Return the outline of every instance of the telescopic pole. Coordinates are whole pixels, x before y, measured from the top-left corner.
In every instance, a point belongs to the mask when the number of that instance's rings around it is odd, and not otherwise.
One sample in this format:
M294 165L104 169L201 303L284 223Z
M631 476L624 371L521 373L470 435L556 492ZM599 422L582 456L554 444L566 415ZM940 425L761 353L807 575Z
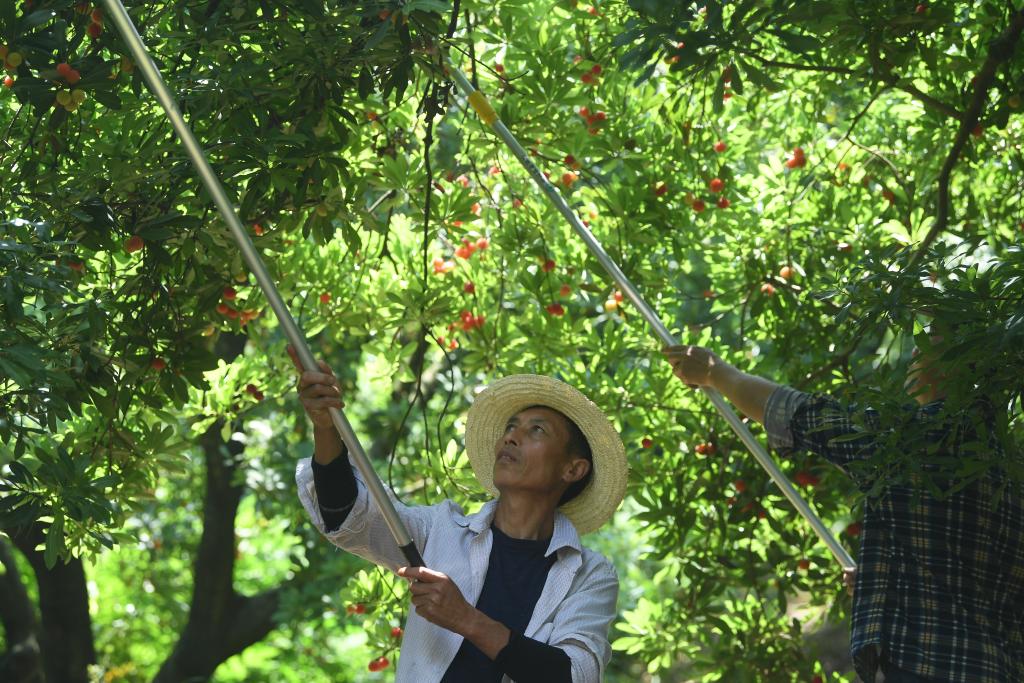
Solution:
M537 167L523 148L501 120L483 93L475 88L462 72L448 61L446 65L448 74L480 117L505 143L550 201L566 219L618 286L633 303L640 314L649 324L664 345L673 346L679 343L641 296L637 290L591 232L568 205L562 195ZM703 391L787 498L807 521L817 535L826 545L844 570L853 571L857 566L852 557L830 532L738 416L729 406L718 391L709 387L702 387Z
M164 110L211 197L241 251L243 258L255 277L289 342L293 346L305 370L318 371L318 366L301 332L294 321L228 197L191 130L185 122L169 90L149 55L139 34L120 0L102 0L106 8L107 18L112 21L127 45L147 85ZM423 560L404 523L397 512L344 413L332 407L329 412L335 427L342 438L354 463L359 470L371 496L379 507L393 537L411 566L423 566Z

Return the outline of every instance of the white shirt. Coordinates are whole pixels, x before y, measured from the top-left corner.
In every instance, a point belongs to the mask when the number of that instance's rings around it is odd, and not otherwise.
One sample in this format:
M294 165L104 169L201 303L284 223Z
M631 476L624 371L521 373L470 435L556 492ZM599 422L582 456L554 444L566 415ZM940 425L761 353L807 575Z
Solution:
M524 636L561 648L570 657L573 683L599 683L611 655L607 632L616 612L618 581L615 569L605 557L582 546L575 528L566 516L556 511L553 534L546 554L556 553L557 559L550 570ZM496 509L496 500L488 502L475 514L465 515L460 507L450 500L430 506L406 507L387 491L428 567L447 574L458 587L469 604L477 603L486 577L492 543L491 523ZM297 464L296 479L302 504L320 532L335 545L393 571L407 563L391 535L377 504L372 501L358 471L354 469L358 490L357 500L340 529L326 533L316 498L311 465L308 457ZM395 683L436 683L442 678L460 647L464 637L426 621L411 607L405 628ZM507 675L502 683L514 683Z

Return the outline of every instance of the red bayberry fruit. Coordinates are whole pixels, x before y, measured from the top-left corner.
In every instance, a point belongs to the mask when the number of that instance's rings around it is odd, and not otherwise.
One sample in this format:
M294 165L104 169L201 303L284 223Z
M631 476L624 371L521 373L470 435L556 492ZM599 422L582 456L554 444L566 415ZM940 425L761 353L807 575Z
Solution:
M727 145L723 141L719 140L714 144L713 148L715 152L721 153L726 151Z
M368 666L369 671L374 672L381 671L389 666L389 660L383 656L371 661Z
M588 72L580 76L580 80L585 84L591 84L594 82L594 78L592 74Z
M795 270L790 266L786 265L781 268L779 272L780 277L785 280L789 280L793 277Z
M664 195L668 192L668 188L665 183L661 183L654 189L654 194L659 197Z
M90 37L94 39L98 39L102 34L103 30L103 26L99 23L93 22L87 27L87 32Z
M651 448L653 445L653 441L649 438L643 438L641 443L642 447L642 448L647 449Z
M599 75L602 71L602 68L600 64L595 64L591 69L591 73L595 75Z
M519 198L514 198L512 202L512 206L515 210L519 208L523 205L523 201Z
M468 294L475 294L475 284L471 281L467 281L463 287L464 292Z
M482 251L487 249L489 245L489 239L486 237L480 237L475 244L475 248Z
M810 561L806 559L800 559L797 564L799 569L805 571L810 568Z
M502 63L496 63L494 66L495 71L498 73L503 73L505 69Z
M730 207L731 203L729 199L725 197L720 197L716 204L720 209L726 209Z
M236 298L237 294L236 290L232 287L228 286L223 289L222 295L224 299L229 300L233 300Z
M549 272L555 269L556 265L555 261L552 259L546 259L541 267L544 272Z
M391 631L391 637L397 639L402 638L403 634L403 629L400 627L393 627Z
M161 371L166 368L166 363L161 357L157 357L151 360L150 367L157 371Z
M129 253L133 253L144 248L145 244L143 239L138 235L134 235L125 240L124 247L125 251Z
M725 185L724 181L717 177L712 179L709 183L709 188L711 192L715 193L719 193L723 190Z
M775 289L773 285L769 283L763 283L760 288L761 293L765 294L767 296L771 296L775 293Z
M705 201L698 199L692 203L692 208L695 212L699 213L705 210L706 206Z
M557 303L551 303L546 306L546 311L550 314L554 316L562 316L565 312L564 308L561 304Z
M855 538L860 536L862 529L862 524L859 522L853 522L847 526L845 532L850 536Z
M330 302L332 297L330 293L325 292L320 295L319 299L322 304L326 304Z
M569 296L572 290L569 284L564 284L560 287L559 294L562 296Z

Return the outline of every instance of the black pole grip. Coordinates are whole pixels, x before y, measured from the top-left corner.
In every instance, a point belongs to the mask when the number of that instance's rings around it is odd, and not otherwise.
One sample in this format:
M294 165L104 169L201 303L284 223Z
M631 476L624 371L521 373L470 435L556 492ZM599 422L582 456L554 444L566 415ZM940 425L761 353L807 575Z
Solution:
M400 547L400 549L407 560L410 567L424 567L425 564L416 546L414 541L406 545Z

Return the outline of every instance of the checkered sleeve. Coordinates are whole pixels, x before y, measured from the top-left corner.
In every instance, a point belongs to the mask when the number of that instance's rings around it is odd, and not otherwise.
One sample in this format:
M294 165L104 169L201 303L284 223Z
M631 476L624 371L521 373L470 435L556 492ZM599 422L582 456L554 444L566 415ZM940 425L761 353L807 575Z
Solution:
M834 399L825 395L809 394L784 386L775 390L768 399L765 411L765 426L770 446L786 456L797 450L807 450L823 457L845 470L852 462L866 459L874 450L879 417L875 411L843 407Z

